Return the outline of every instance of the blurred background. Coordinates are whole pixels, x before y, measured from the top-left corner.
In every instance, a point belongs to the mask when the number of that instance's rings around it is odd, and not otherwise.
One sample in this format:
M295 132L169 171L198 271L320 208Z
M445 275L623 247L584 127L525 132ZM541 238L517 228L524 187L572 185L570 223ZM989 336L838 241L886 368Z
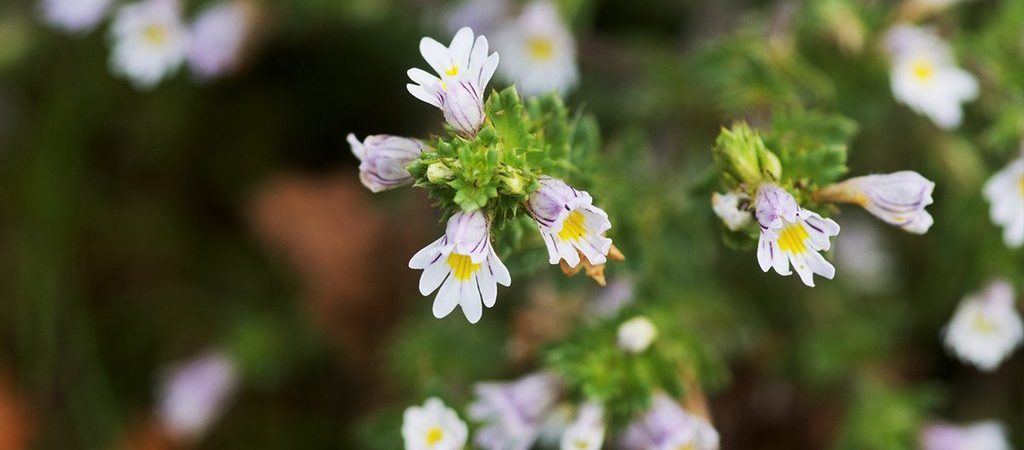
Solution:
M495 309L474 327L457 315L433 320L407 259L443 230L423 191L408 189L373 195L359 184L357 162L344 139L348 133L426 136L443 132L440 113L405 92L406 69L425 66L416 45L423 35L448 43L456 2L436 0L255 0L257 17L243 55L230 71L210 80L183 68L148 90L110 71L110 19L74 33L48 22L40 1L6 0L0 6L0 449L322 448L399 449L401 410L432 393L444 393L451 404L467 398L474 381L511 377L538 365L537 347L568 332L574 313L601 293L585 280L564 280L556 269L518 275ZM670 298L728 369L708 392L711 412L726 449L898 448L920 419L1001 420L1018 448L1024 444L1024 360L1018 351L993 373L982 373L946 354L939 334L960 299L994 277L1008 277L1020 293L1024 256L1004 245L979 192L985 179L1008 162L1019 148L1021 103L1024 4L1016 0L967 2L930 20L951 37L967 69L981 75L982 97L969 107L963 129L946 134L891 98L886 61L877 48L880 34L899 12L897 1L569 0L560 4L576 38L581 83L565 97L568 105L597 117L606 149L589 189L612 217L617 240L632 259L608 277L636 281L639 294ZM854 210L841 212L847 239L836 243L837 279L812 290L758 269L753 252L729 249L707 201L712 191L711 147L720 127L740 117L762 125L771 109L791 104L845 115L860 124L848 152L852 175L911 168L936 181L935 228L926 236L910 236ZM193 377L213 377L225 399L214 419L173 432L166 404L175 391L170 380L190 369ZM186 18L215 2L184 1ZM901 434L891 440L881 436L880 420Z

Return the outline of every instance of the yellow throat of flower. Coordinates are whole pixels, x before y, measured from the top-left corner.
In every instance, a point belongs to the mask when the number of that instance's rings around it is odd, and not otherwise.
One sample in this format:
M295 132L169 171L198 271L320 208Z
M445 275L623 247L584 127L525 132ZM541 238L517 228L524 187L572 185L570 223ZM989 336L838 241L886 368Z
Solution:
M563 223L563 227L558 233L558 237L563 240L577 240L582 238L586 235L585 223L585 219L582 213L574 210L568 216Z
M931 62L920 60L913 63L912 68L912 72L917 81L926 82L932 79L935 73L935 69Z
M780 250L793 254L801 254L807 251L805 242L810 236L802 224L798 223L794 223L785 226L779 234L778 243Z
M532 37L527 40L527 47L529 56L533 59L539 61L548 61L553 57L554 51L554 45L551 39L543 37Z
M1018 189L1020 194L1024 196L1024 176L1020 176L1018 180Z
M144 40L153 45L163 45L167 40L167 32L166 28L160 25L148 25L143 31Z
M469 256L455 253L451 253L448 258L447 262L451 269L456 280L461 281L466 281L479 269L481 265L477 263L473 263Z
M999 330L996 324L987 318L980 313L975 314L971 323L972 328L979 333L984 334L992 334Z
M437 427L432 427L427 430L426 441L428 446L432 447L439 443L443 439L444 435L443 431Z
M448 76L453 77L458 75L460 71L460 69L458 65L453 65L444 72Z

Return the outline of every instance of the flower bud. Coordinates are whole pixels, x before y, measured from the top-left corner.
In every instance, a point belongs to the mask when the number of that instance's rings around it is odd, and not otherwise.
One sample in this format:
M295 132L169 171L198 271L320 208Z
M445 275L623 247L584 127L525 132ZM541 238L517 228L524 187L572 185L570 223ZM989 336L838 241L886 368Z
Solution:
M449 180L454 176L454 172L443 163L441 162L434 162L428 166L426 174L428 179L431 183L443 183Z
M440 101L445 120L456 132L465 137L470 138L474 136L483 124L485 116L481 89L473 82L468 80L453 80L453 84L442 91Z
M911 233L920 234L926 233L933 223L932 216L924 209L933 202L932 193L935 183L912 171L902 171L890 174L861 176L849 179L837 184L826 187L815 193L815 199L821 201L857 204L885 222L898 226Z
M644 352L655 340L658 333L656 328L652 322L646 317L642 316L637 316L621 324L618 330L617 341L617 345L624 351L635 354Z
M731 231L738 231L748 224L752 216L749 210L741 208L741 202L745 202L749 203L749 197L744 194L736 192L731 192L724 194L720 194L716 192L712 194L712 208L715 213Z
M763 181L769 181L778 180L781 175L781 163L775 154L768 150L760 136L745 123L737 123L731 130L723 129L718 137L714 150L716 164L729 183L755 185Z
M368 136L361 144L352 133L347 138L353 153L361 162L359 169L361 182L374 193L395 188L413 182L412 177L406 167L417 159L424 150L424 144L417 140L387 135L378 135Z

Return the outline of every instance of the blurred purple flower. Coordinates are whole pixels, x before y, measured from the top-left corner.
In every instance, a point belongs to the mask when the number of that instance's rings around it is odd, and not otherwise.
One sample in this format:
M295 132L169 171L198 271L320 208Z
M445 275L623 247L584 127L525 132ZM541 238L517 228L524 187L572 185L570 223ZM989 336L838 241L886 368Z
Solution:
M539 436L561 393L561 382L555 376L545 373L535 373L508 383L478 383L475 388L477 398L469 407L469 416L474 420L485 423L476 434L475 443L485 450L528 450Z
M41 7L45 19L50 25L68 32L77 33L83 33L92 30L107 13L112 0L42 0Z
M660 394L655 397L651 409L643 416L628 426L619 441L619 447L624 450L672 450L682 448L697 450L717 450L719 446L719 436L716 430L704 419L686 412L680 405L664 394Z
M194 73L201 79L209 79L224 75L237 68L241 61L242 56L253 27L256 12L255 7L249 0L229 0L208 8L197 17L191 27L192 39L188 54L188 61Z
M237 380L236 368L233 361L226 355L213 351L183 364L170 368L159 389L160 402L157 414L168 433L178 439L185 440L194 440L202 436L223 411L236 386Z

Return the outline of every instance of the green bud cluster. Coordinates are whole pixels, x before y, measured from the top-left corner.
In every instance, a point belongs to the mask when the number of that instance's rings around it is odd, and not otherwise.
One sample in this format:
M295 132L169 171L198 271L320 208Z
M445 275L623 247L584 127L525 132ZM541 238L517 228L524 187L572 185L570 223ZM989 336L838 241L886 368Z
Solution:
M715 163L724 184L730 190L745 186L755 186L766 181L778 181L781 177L782 168L778 157L767 148L760 135L743 122L737 122L729 129L723 128L716 141L714 152Z

